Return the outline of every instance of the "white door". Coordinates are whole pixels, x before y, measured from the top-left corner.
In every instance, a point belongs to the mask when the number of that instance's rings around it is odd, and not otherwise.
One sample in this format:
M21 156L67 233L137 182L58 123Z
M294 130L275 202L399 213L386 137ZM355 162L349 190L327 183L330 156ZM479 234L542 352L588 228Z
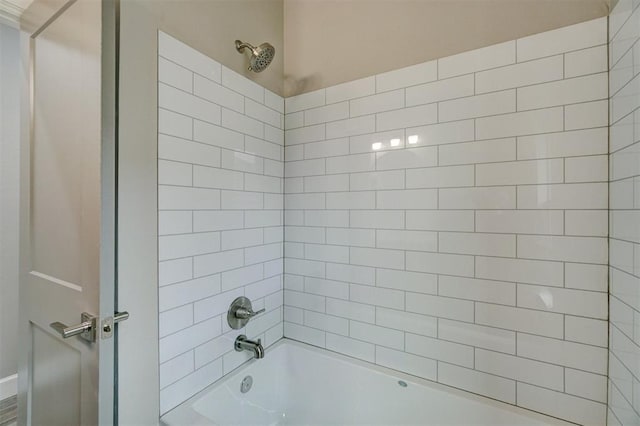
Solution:
M113 2L96 0L36 0L25 13L22 24L23 36L22 44L25 87L23 111L28 117L23 126L21 174L21 253L20 314L19 423L23 425L70 426L114 423L114 340L109 322L114 315L115 229L115 118L115 7ZM83 322L87 331L80 335L62 336ZM84 313L96 318L81 317Z

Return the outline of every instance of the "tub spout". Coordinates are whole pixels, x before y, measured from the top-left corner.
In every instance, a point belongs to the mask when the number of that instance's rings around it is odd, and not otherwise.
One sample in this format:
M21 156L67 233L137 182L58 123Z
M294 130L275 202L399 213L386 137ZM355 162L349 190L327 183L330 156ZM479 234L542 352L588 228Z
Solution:
M255 358L260 359L264 358L264 349L261 343L261 338L256 341L249 340L245 335L240 335L236 338L234 346L235 350L239 352L244 351L248 351L253 352Z

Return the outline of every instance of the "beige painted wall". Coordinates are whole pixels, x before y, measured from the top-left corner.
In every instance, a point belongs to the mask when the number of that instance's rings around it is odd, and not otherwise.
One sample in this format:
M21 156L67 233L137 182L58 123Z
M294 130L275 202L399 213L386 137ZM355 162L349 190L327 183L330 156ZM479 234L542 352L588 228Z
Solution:
M284 59L283 48L283 0L123 0L123 3L135 3L135 9L157 24L155 26L236 71L277 93L282 95L282 80ZM241 55L236 51L234 42L237 38L255 45L268 41L276 48L276 55L270 67L261 73L247 72L248 60L248 53Z
M285 97L458 53L608 15L609 0L285 0Z
M118 306L124 307L132 313L127 325L119 334L119 406L120 424L133 425L158 425L159 409L158 357L157 234L157 30L163 30L217 60L226 66L249 77L278 94L282 94L283 56L283 0L121 0L121 13L119 143L118 274ZM246 73L247 57L237 53L234 44L236 37L254 43L269 41L278 49L273 64L261 74Z

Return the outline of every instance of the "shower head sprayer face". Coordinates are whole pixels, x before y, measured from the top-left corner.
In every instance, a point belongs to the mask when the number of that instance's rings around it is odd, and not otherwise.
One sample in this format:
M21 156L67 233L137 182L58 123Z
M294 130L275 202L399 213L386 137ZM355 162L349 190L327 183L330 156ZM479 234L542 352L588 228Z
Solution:
M251 44L236 40L236 48L241 54L245 48L249 48L251 52L250 64L248 70L256 72L261 72L269 66L275 55L275 49L270 43L264 43L256 47L252 46Z
M261 72L269 66L273 59L275 55L275 50L273 46L268 43L262 43L255 51L253 56L252 54L250 69L256 72Z

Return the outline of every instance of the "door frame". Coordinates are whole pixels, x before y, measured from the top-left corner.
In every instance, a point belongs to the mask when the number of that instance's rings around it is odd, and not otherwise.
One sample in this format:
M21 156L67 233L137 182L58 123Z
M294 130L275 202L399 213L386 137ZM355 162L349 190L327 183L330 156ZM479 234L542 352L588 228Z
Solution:
M118 194L118 303L131 313L131 317L120 331L117 350L118 364L119 419L122 426L157 425L160 418L158 277L157 148L157 36L159 21L164 19L155 12L152 2L126 1L120 3L120 43L119 112Z
M113 251L101 250L100 293L100 318L113 316L115 312L127 310L118 306L117 289L117 255L118 249L117 226L117 201L118 103L119 5L119 0L102 0L102 11L101 90L101 177L102 202L101 209L101 241L113 239ZM117 382L118 366L116 353L120 325L116 325L112 338L102 339L101 344L109 344L109 351L102 351L99 360L100 381L99 404L99 424L114 425L118 423L118 393ZM129 325L124 322L123 327ZM101 374L105 371L109 374Z
M118 88L119 0L101 0L101 135L101 180L100 241L110 241L114 251L100 249L100 303L98 315L100 319L112 316L117 308L116 289L117 219L117 146ZM33 132L32 107L33 80L32 35L39 33L54 19L78 0L34 0L20 18L21 91L20 122L20 243L19 249L20 282L24 282L29 270L30 184L30 150ZM98 420L101 425L117 424L117 369L115 353L118 326L112 338L100 339L98 398ZM18 368L18 418L20 422L26 421L29 401L25 391L29 386L28 368L30 356L21 353ZM24 340L29 337L28 320L24 313L19 312L19 347L26 348Z

